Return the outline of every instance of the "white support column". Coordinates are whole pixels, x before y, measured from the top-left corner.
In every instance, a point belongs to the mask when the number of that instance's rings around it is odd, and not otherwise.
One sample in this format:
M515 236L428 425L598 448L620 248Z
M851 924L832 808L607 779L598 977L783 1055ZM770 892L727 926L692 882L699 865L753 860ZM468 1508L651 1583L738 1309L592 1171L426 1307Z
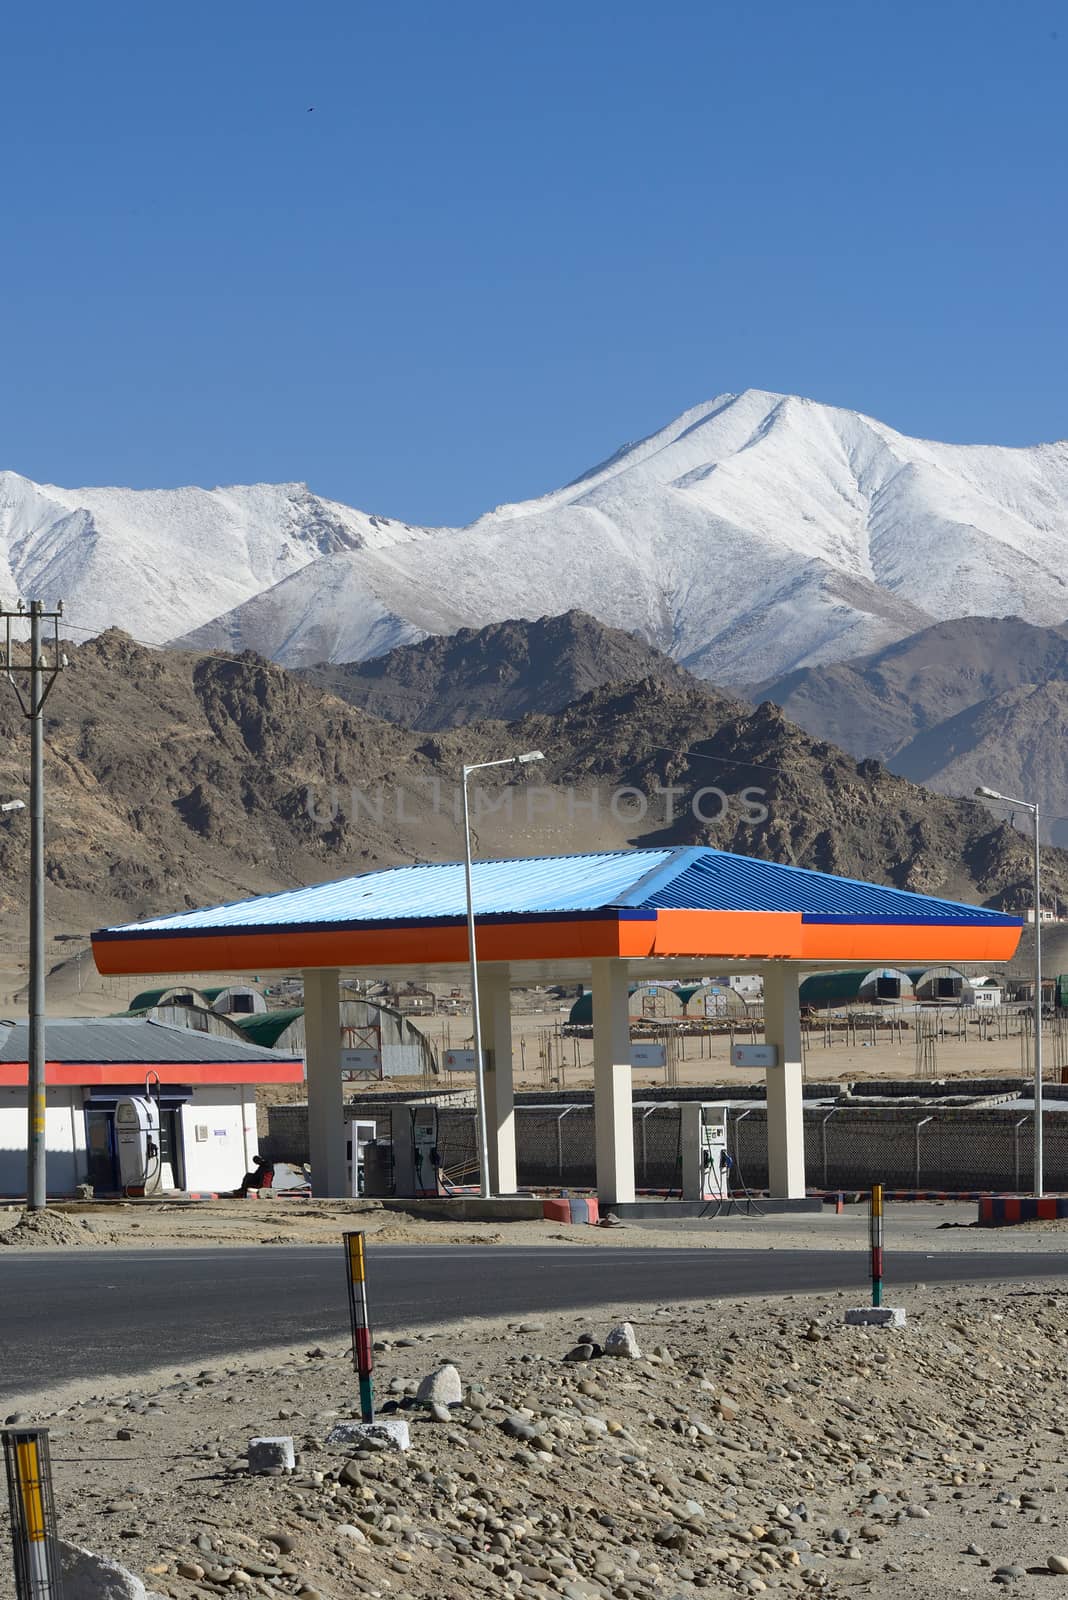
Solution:
M309 1149L313 1192L315 1196L342 1198L348 1194L346 1155L346 1129L344 1121L340 1060L341 1031L337 969L307 969L303 972L308 1104Z
M627 1203L635 1200L635 1184L628 983L626 962L613 958L591 961L594 1058L594 1103L597 1188L600 1204Z
M491 1190L494 1196L516 1194L517 1181L510 990L510 965L494 963L479 967L479 990L484 1014L483 1033L486 1056L485 1087L488 1147Z
M772 1198L803 1198L806 1194L802 1081L802 1058L798 969L792 965L766 966L764 974L765 1039L778 1049L778 1066L767 1069L767 1125L769 1193Z

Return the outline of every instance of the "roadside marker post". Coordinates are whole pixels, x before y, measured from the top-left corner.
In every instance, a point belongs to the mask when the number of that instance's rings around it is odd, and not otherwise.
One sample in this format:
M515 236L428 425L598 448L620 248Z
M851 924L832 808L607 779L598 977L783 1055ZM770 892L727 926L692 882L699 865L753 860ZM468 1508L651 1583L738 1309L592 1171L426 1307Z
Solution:
M17 1600L62 1600L48 1434L48 1430L9 1427L1 1430L7 1478Z
M882 1184L873 1184L870 1195L869 1224L871 1294L871 1305L846 1309L844 1321L848 1325L891 1328L904 1327L906 1322L906 1311L899 1307L888 1307L883 1304L883 1250L884 1188Z
M358 1377L362 1422L374 1423L373 1372L373 1354L367 1302L364 1234L361 1230L343 1234L347 1272L354 1366Z
M872 1307L880 1307L882 1302L883 1256L883 1184L873 1184L870 1199L870 1235L871 1257Z

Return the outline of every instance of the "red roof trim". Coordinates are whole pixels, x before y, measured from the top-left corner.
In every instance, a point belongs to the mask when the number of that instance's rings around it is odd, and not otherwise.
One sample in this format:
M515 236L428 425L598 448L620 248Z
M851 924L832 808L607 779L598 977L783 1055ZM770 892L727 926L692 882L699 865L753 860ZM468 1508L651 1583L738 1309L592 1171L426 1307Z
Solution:
M162 1084L245 1084L302 1082L304 1077L303 1062L298 1059L284 1059L276 1063L219 1062L171 1063L136 1062L118 1063L46 1063L46 1086L89 1086L113 1084L128 1084L150 1072L157 1073ZM0 1063L0 1086L22 1087L28 1084L28 1065L24 1063Z

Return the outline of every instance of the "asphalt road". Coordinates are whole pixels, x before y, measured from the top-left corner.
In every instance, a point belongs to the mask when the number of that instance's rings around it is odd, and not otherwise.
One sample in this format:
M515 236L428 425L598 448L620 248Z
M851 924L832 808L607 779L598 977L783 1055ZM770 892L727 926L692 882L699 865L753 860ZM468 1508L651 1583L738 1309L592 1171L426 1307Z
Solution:
M346 1273L340 1248L272 1247L143 1251L39 1252L0 1260L0 1397L38 1391L72 1379L135 1374L165 1364L181 1368L242 1350L348 1338ZM372 1326L380 1333L471 1318L597 1306L846 1289L866 1300L866 1258L863 1253L811 1250L695 1250L416 1246L375 1248L368 1265ZM1068 1254L903 1253L890 1266L885 1298L892 1305L895 1287L916 1283L1004 1282L1068 1274Z

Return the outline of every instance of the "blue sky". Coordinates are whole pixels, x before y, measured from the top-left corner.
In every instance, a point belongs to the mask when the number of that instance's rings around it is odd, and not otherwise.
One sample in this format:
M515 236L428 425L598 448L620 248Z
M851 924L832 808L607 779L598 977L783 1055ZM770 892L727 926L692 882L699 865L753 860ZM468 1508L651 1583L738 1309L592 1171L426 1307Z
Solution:
M942 1L707 0L382 3L330 0L162 4L45 0L6 13L0 144L6 223L0 259L0 464L51 482L153 485L303 479L319 492L411 521L462 522L495 503L548 491L703 398L753 385L870 411L905 431L953 440L1025 443L1068 435L1066 368L1068 11L1060 0Z

